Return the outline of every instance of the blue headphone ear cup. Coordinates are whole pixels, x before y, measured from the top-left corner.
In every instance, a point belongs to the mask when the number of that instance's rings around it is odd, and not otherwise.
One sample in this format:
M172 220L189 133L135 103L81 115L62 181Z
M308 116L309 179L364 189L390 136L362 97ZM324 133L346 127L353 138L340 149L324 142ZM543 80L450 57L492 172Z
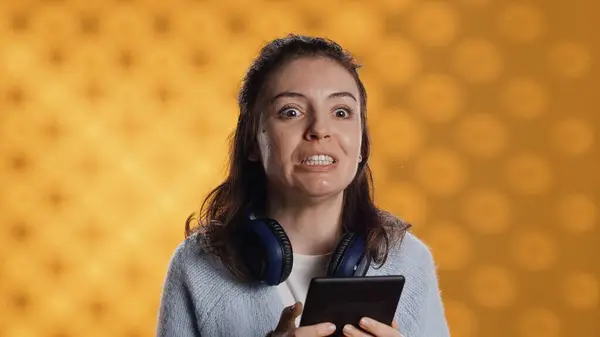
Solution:
M366 276L367 273L371 264L371 259L370 254L366 253L365 253L355 270L354 276Z
M291 243L288 236L283 228L276 220L270 218L262 219L270 228L273 234L277 239L280 244L280 247L282 252L281 257L281 271L279 279L277 280L277 284L284 282L288 278L291 273L293 266L293 251Z
M342 238L333 253L327 268L327 277L341 277L364 276L366 273L370 264L370 260L365 252L365 242L362 237L352 232L347 232Z
M293 254L290 241L285 232L279 223L273 219L265 218L249 220L245 225L245 234L242 241L242 254L248 268L253 277L259 281L263 281L269 285L277 285L284 281L288 277L291 272L293 261Z
M327 268L327 276L332 277L336 275L339 266L350 243L354 237L354 233L346 233L342 238L336 247L336 248L332 254L330 261Z

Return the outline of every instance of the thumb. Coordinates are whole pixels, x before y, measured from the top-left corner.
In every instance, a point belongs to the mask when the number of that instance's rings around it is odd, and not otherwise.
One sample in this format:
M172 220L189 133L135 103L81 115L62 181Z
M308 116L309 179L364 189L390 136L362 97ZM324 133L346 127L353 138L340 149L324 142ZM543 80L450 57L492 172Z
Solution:
M279 322L274 332L283 332L291 330L297 327L295 325L295 320L301 313L303 308L301 302L296 302L294 305L287 307L282 311Z

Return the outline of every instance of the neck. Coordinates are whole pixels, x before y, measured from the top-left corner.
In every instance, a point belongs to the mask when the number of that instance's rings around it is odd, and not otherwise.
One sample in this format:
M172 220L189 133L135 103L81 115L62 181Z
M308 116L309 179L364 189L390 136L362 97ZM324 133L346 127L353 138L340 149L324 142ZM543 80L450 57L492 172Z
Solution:
M276 220L282 225L288 236L292 245L294 253L310 255L315 255L326 254L332 252L343 232L341 224L341 215L343 204L343 191L337 195L317 200L299 200L296 198L284 197L276 193L270 193L271 197L268 200L266 213L267 216Z

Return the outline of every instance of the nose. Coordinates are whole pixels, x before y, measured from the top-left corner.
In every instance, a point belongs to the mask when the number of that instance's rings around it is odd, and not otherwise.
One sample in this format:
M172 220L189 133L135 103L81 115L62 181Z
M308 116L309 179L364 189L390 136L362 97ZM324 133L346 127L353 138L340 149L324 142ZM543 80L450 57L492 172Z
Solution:
M305 136L306 141L317 141L325 139L329 139L331 136L330 128L326 117L315 114L315 116L312 116L310 124L307 129Z

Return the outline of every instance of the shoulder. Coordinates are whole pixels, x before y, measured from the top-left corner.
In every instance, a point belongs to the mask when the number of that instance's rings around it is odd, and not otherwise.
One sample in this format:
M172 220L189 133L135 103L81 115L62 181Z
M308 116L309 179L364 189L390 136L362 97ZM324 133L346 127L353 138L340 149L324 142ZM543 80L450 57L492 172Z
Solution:
M174 250L169 263L165 285L166 293L170 289L177 289L177 292L184 293L189 299L191 306L189 310L194 310L200 322L205 321L219 301L229 295L236 292L240 285L218 258L203 249L201 237L197 234L193 234L181 241Z
M219 259L205 251L202 244L202 238L197 232L187 237L178 244L171 257L169 264L169 272L173 278L177 278L181 282L191 285L202 283L206 284L205 282L211 280L227 278L229 277L225 267L220 263Z
M387 268L396 269L408 269L412 271L428 274L435 270L435 264L431 250L420 238L410 231L411 225L401 218L384 211L382 211L381 216L389 238L389 248L386 262Z
M428 246L419 238L414 234L407 230L399 241L393 243L390 247L386 264L389 264L389 268L400 267L411 271L428 274L435 271L435 264L432 252Z
M177 245L172 254L170 262L170 266L175 268L184 269L189 265L191 261L203 259L205 254L202 250L200 243L198 240L198 234L193 234L195 235L188 236Z
M435 265L433 255L429 246L413 233L407 230L403 236L400 242L391 247L390 248L390 259L393 261L397 261L401 260L416 267L418 266L426 269L434 269Z

